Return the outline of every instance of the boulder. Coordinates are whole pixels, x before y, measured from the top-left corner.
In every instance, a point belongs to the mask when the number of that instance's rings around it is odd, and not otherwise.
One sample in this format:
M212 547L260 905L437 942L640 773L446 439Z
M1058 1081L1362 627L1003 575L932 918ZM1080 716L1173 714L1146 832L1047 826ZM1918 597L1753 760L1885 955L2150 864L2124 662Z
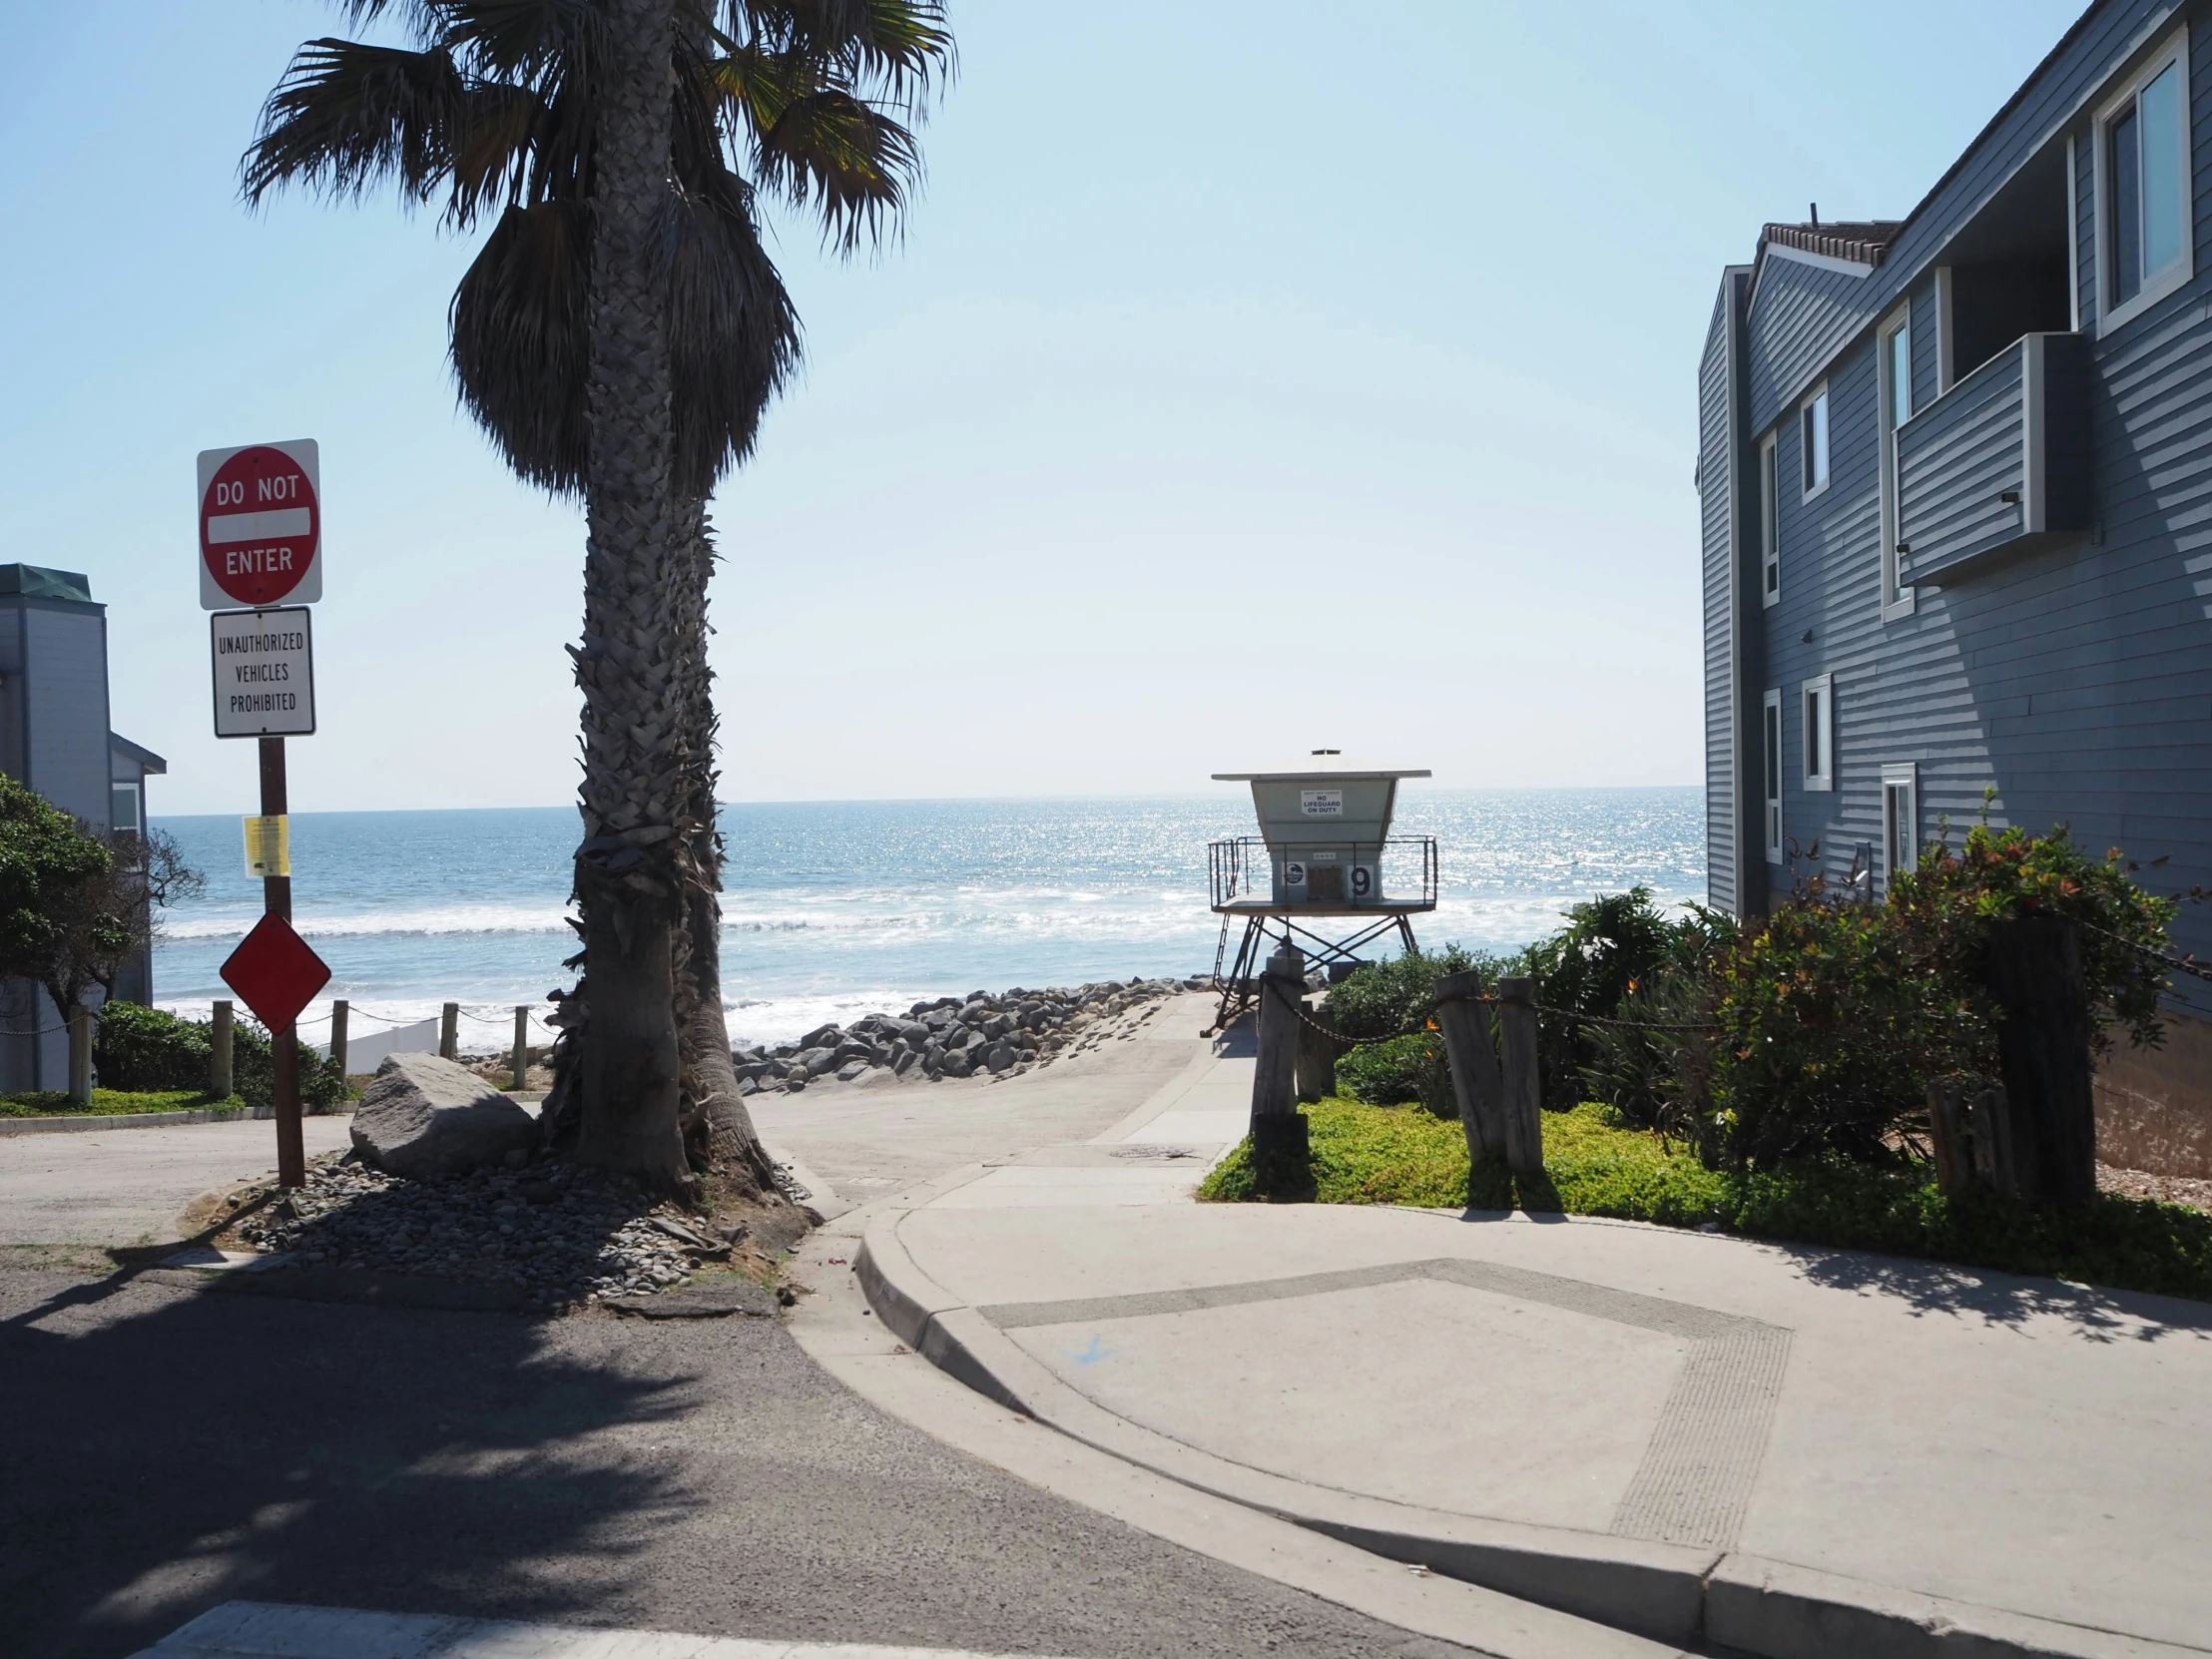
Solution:
M983 1059L990 1072L996 1074L1004 1071L1014 1063L1015 1052L1007 1043L999 1042L989 1048Z
M835 1063L833 1050L828 1047L810 1046L794 1058L795 1069L801 1069L811 1076L820 1076L831 1070Z
M849 1083L869 1069L868 1062L863 1059L855 1058L847 1061L837 1069L835 1074L838 1081Z
M841 1028L832 1022L815 1029L802 1038L799 1046L803 1051L820 1047L833 1047L843 1034Z
M973 1062L964 1050L952 1050L943 1055L942 1068L944 1074L957 1078L967 1077L974 1069Z
M539 1142L539 1124L529 1111L467 1068L429 1053L405 1052L386 1056L353 1114L350 1132L353 1148L369 1165L408 1179L437 1179L504 1163L511 1152L526 1158Z

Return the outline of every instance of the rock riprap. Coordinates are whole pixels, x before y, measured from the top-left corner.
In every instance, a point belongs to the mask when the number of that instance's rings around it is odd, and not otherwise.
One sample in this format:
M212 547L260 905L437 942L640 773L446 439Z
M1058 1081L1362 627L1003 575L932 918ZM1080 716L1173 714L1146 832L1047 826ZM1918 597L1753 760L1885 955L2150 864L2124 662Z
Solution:
M828 1075L849 1083L873 1073L926 1079L1012 1076L1121 1036L1156 1011L1161 1000L1183 991L1206 988L1207 980L1166 978L1033 990L1015 988L998 995L980 991L915 1003L903 1016L870 1012L845 1027L827 1023L792 1043L743 1047L733 1050L742 1094L780 1088L795 1092Z
M294 1263L506 1285L547 1307L662 1291L680 1283L704 1262L727 1260L742 1237L718 1237L699 1219L671 1205L654 1205L625 1179L566 1163L542 1162L520 1171L485 1169L442 1180L412 1180L346 1160L310 1165L305 1186L288 1194L260 1191L235 1195L242 1209L262 1197L269 1206L237 1224L231 1235L248 1249L285 1253Z
M540 1131L536 1117L474 1072L455 1062L426 1053L394 1053L385 1058L358 1103L350 1128L352 1146L363 1162L377 1169L416 1180L438 1180L489 1166L525 1163L538 1143Z

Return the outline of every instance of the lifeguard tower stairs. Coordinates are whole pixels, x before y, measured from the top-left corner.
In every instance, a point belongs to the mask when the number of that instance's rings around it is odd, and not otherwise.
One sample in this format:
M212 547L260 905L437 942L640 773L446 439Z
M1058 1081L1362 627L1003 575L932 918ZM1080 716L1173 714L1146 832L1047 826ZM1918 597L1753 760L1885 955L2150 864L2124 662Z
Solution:
M1395 929L1407 951L1416 948L1411 918L1436 908L1438 856L1432 835L1390 835L1398 781L1432 776L1426 769L1369 769L1345 764L1338 750L1316 750L1291 769L1212 775L1216 781L1251 783L1260 834L1217 839L1208 846L1211 908L1223 918L1214 973L1221 997L1217 1028L1243 1012L1271 936L1299 946L1315 967L1349 967L1361 961L1360 950ZM1229 937L1239 919L1244 924L1233 960L1229 955Z

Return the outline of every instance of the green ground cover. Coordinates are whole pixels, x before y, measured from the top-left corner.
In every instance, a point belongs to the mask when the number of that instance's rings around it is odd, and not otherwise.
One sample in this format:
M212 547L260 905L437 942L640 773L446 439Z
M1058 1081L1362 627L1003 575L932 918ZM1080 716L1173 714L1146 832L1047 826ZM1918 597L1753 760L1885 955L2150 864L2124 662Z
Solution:
M1831 1157L1786 1162L1772 1172L1707 1170L1686 1148L1628 1124L1608 1107L1587 1103L1571 1111L1543 1113L1546 1184L1520 1192L1501 1168L1479 1171L1472 1200L1476 1208L1554 1210L1920 1258L2212 1301L2212 1215L2180 1206L2102 1194L2084 1212L2068 1214L1980 1195L1945 1199L1924 1165L1866 1165ZM1310 1178L1277 1185L1277 1199L1346 1204L1391 1204L1458 1209L1469 1205L1469 1166L1461 1126L1412 1107L1380 1107L1336 1097L1310 1106ZM1232 1202L1263 1199L1246 1142L1230 1154L1199 1189L1201 1200Z
M90 1106L81 1106L65 1092L47 1091L0 1095L0 1117L92 1116L121 1115L212 1108L243 1109L247 1103L235 1095L224 1100L211 1099L203 1089L177 1089L136 1091L95 1088Z

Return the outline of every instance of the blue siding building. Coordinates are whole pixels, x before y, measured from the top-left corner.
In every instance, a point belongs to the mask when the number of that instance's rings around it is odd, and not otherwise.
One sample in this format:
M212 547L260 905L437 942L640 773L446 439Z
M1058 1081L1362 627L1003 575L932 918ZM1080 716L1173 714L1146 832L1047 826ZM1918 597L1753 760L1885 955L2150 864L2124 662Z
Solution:
M1717 907L1756 916L1812 873L1877 892L1948 824L1954 841L1980 817L2041 830L2062 823L2093 852L2119 845L2163 891L2212 884L2212 4L2103 0L2091 6L1920 204L1899 221L1765 225L1750 264L1726 269L1709 323L1699 385L1710 889ZM2119 1051L2098 1084L2102 1155L2166 1173L2212 1176L2212 982L2178 979L2165 1051ZM2212 959L2212 905L2188 905L2174 931L2180 947Z

